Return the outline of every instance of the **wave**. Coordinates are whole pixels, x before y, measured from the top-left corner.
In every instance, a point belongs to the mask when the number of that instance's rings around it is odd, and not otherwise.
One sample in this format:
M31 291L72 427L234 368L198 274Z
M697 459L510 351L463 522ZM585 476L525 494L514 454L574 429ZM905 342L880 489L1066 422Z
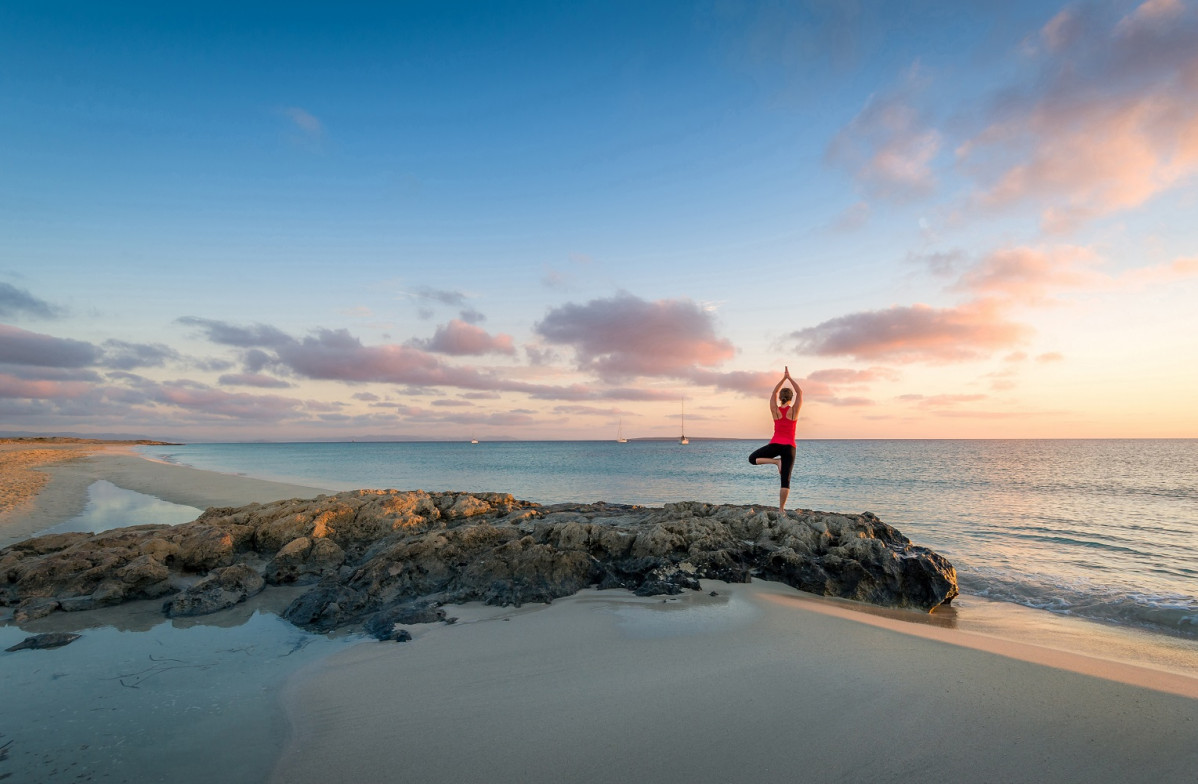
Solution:
M1085 619L1138 627L1147 630L1190 639L1198 639L1198 600L1194 596L1175 593L1138 593L1082 581L1065 584L1027 580L1028 575L1013 575L958 573L960 586L963 592L989 599L1010 602L1031 608Z

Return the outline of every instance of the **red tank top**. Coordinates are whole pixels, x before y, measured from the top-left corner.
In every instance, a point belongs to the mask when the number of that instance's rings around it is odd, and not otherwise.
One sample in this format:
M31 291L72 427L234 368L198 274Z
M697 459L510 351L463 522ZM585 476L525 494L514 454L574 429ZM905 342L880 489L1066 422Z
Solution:
M795 445L795 435L797 424L797 420L790 420L787 415L791 406L779 406L780 418L774 421L774 433L770 443L775 443L791 445Z

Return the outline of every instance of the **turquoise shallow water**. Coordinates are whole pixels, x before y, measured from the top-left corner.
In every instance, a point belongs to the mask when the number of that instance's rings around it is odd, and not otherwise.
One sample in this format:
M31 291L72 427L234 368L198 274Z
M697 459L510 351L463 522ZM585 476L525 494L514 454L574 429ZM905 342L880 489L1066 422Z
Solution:
M871 511L918 543L933 547L955 563L965 592L1047 610L1198 639L1198 440L860 440L800 441L789 506L848 512ZM669 441L595 442L201 444L140 448L144 455L205 469L339 489L382 488L507 492L540 503L603 501L655 505L684 500L771 506L776 503L777 475L773 467L748 465L747 456L757 441L695 441L685 447Z

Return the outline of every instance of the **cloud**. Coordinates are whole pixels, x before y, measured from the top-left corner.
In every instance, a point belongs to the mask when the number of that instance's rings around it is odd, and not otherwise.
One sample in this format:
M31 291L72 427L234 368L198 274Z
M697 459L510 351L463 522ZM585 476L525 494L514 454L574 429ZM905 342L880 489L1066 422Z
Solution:
M1180 18L1184 15L1186 9L1181 0L1148 0L1119 22L1116 28L1116 35L1135 35L1146 29L1151 29Z
M715 335L713 314L689 299L646 301L626 293L607 299L597 299L581 305L572 303L553 309L533 329L549 343L573 348L579 368L593 371L607 378L622 378L636 376L685 376L697 366L710 367L731 358L735 353L733 344Z
M888 368L874 367L867 370L837 368L818 370L808 374L807 379L813 381L831 384L852 385L872 383L878 381L896 381L901 376L898 372Z
M563 405L554 407L553 412L557 414L571 416L603 416L607 417L627 415L632 413L616 407L600 408L591 406L573 405Z
M1120 275L1114 282L1119 288L1138 287L1182 280L1198 277L1198 257L1192 258L1181 258L1169 263L1142 268L1130 270Z
M324 137L324 128L322 122L316 117L304 109L297 107L287 107L282 110L284 115L290 120L294 127L300 131L311 140L318 140Z
M821 398L820 403L841 407L856 407L876 405L875 401L862 397L849 397L845 398L833 397Z
M956 276L967 260L967 255L963 250L955 249L954 250L917 254L913 253L908 255L904 261L924 267L934 276L946 278Z
M411 345L388 344L367 346L345 329L334 330L319 328L300 340L272 327L260 324L247 328L210 320L190 318L184 322L201 328L214 342L247 349L244 355L248 369L253 373L268 368L305 378L356 383L380 382L405 385L405 394L420 394L427 387L447 387L488 392L507 391L520 392L539 399L572 400L616 399L639 400L670 399L667 394L639 389L595 389L582 385L561 386L527 383L498 374L446 364L436 355Z
M214 320L188 316L177 319L177 323L200 328L211 342L242 348L276 348L294 343L294 338L272 326L261 324L256 324L245 328Z
M428 287L418 287L411 292L412 296L422 300L426 300L453 307L459 307L464 306L468 298L463 292L451 290L436 289Z
M459 318L463 321L469 324L477 324L487 320L484 314L477 310L472 308L467 308L460 311Z
M988 396L984 394L940 394L931 396L919 396L918 405L921 408L933 408L954 407L964 403L972 403L987 399Z
M95 365L103 354L96 346L88 342L53 337L49 335L27 331L16 327L0 324L0 363L45 367L78 368Z
M834 232L851 233L860 230L868 224L871 214L871 209L868 203L864 201L859 201L846 208L829 222L828 229Z
M1043 247L1008 247L991 252L961 272L947 290L971 295L970 299L953 307L939 308L921 304L848 314L787 335L798 352L820 356L843 356L865 361L926 362L939 363L974 360L1007 349L1006 362L1026 361L1026 352L1014 350L1031 336L1032 328L1011 319L1008 314L1013 308L1051 304L1058 294L1082 291L1124 291L1134 287L1198 278L1198 258L1179 258L1172 262L1110 274L1098 268L1103 261L1092 248L1067 244ZM950 269L959 267L962 257L954 253L910 258L935 268L943 261ZM808 377L815 382L843 383L833 371L816 371ZM833 394L827 388L821 394Z
M1198 9L1175 2L1149 0L1121 19L1104 15L1109 6L1090 4L1071 6L1052 20L1023 47L1034 74L1022 76L1017 86L1000 91L993 98L990 123L957 148L958 163L979 182L971 202L982 211L1000 210L1023 204L1039 205L1043 230L1057 233L1072 230L1088 220L1136 207L1198 172Z
M91 387L90 383L78 381L61 381L41 379L25 379L4 373L0 373L0 398L42 399L59 398L77 398L87 393Z
M1100 260L1090 248L1066 245L1048 248L1015 247L997 250L963 273L952 289L969 292L981 296L999 296L1022 301L1042 301L1050 291L1103 286L1106 279L1091 268Z
M828 160L849 170L861 186L874 197L900 199L927 195L934 191L937 183L932 165L943 144L943 137L917 103L925 81L917 64L907 72L899 87L889 92L871 95L862 109L853 120L834 137L825 154Z
M103 343L104 354L101 360L102 366L122 370L129 370L141 367L161 367L169 361L179 360L180 356L176 351L162 344L143 344L114 340L108 340Z
M693 369L685 374L684 378L692 384L707 386L748 395L768 394L777 382L780 374L774 373L747 371L741 371L719 372L700 369Z
M826 321L816 326L793 332L789 336L798 352L820 356L846 356L865 361L927 362L940 363L977 359L994 351L1012 347L1026 339L1030 333L1030 328L1006 319L992 303L977 301L950 308L937 308L926 305L895 306L882 310L858 312Z
M288 388L294 385L286 381L263 374L253 373L245 373L241 374L226 374L219 377L218 383L227 386L249 386L263 388Z
M0 318L12 318L22 315L40 318L54 318L62 315L62 309L45 301L35 297L26 290L19 289L7 283L0 282Z
M1036 356L1036 361L1040 363L1048 363L1062 361L1064 360L1064 356L1059 352L1047 352Z
M503 334L492 336L482 329L459 319L453 319L447 324L438 328L431 339L411 341L410 345L430 352L459 356L468 355L482 355L493 353L515 355L515 348L512 337Z
M304 407L304 403L297 399L271 395L255 395L244 393L230 393L186 380L179 380L155 385L152 398L158 403L172 405L184 409L230 419L274 422L293 416Z

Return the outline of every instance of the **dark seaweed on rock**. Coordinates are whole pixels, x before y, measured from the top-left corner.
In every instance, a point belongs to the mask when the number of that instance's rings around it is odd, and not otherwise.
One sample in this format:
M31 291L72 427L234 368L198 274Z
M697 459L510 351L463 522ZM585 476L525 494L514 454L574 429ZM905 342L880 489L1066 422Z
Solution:
M547 602L591 586L629 589L641 595L672 594L699 587L700 578L742 583L754 577L783 582L804 591L887 606L929 611L958 595L955 570L945 558L911 541L870 513L852 515L799 510L780 515L774 509L689 502L647 507L601 503L542 506L504 494L360 490L331 495L230 508L210 508L194 522L176 526L139 525L98 534L77 533L42 536L0 550L0 604L16 607L15 620L174 594L164 607L170 615L198 615L229 607L271 584L314 584L283 613L298 626L323 631L364 623L382 635L407 618L403 610L419 599L440 603L479 601L495 605Z

